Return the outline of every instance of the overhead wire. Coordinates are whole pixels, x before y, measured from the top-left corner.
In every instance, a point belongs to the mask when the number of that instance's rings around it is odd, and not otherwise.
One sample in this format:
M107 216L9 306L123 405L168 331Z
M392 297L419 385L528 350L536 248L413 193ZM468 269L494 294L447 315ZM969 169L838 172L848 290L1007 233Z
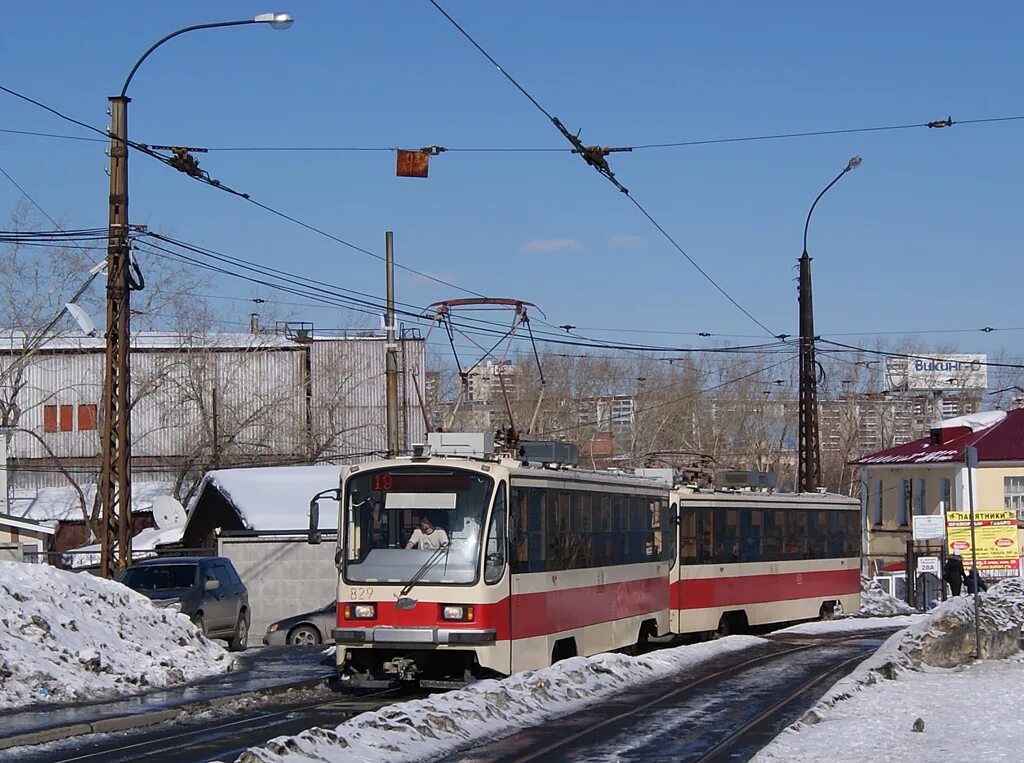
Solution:
M615 177L604 157L599 147L585 147L577 136L573 136L556 117L549 112L476 41L436 0L426 0L442 15L538 110L566 137L588 164L593 167L628 197L633 204L678 252L718 291L732 304L770 336L777 337L778 333L771 330L738 302L688 254L658 221L651 214Z

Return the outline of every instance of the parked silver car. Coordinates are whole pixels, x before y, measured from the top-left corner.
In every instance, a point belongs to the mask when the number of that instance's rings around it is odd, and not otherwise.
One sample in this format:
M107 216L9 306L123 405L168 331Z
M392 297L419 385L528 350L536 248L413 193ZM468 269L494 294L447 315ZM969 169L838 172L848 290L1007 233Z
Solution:
M312 645L331 642L331 630L337 626L337 602L332 602L323 608L282 619L269 625L263 640L264 645L280 645L287 644Z

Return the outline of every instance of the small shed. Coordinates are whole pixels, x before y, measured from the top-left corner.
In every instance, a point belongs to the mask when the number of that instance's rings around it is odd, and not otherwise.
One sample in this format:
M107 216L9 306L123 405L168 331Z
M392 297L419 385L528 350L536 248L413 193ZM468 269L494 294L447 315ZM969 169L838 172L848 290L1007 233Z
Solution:
M227 531L273 532L302 531L308 526L309 499L316 493L339 487L341 467L337 465L315 465L311 466L263 467L216 470L208 472L203 478L189 507L182 542L186 548L216 548L218 534ZM321 526L329 531L337 528L336 511L323 511Z
M309 500L317 493L339 487L342 466L316 466L266 467L210 471L203 479L189 508L182 544L190 548L204 548L230 559L247 588L251 610L250 643L259 643L269 624L282 618L319 608L335 599L338 579L334 558L338 510L334 502L325 502L321 515L320 527L323 532L323 543L316 545L307 544Z

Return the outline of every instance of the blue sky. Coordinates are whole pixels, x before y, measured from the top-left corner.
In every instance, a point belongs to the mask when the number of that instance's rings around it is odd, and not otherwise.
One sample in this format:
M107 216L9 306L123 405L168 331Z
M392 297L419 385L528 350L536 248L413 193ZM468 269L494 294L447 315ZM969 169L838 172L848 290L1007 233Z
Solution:
M488 3L446 0L444 7L553 114L589 143L627 145L823 130L1024 115L1019 34L1024 12L1018 4L783 3L571 2ZM795 278L804 219L811 201L855 153L865 160L821 201L811 224L817 331L823 335L904 332L1024 326L1019 310L1023 120L938 130L916 129L640 151L611 157L617 176L690 255L741 304L775 333L797 334ZM167 43L146 62L131 85L130 135L139 142L196 146L563 147L564 141L541 115L424 0L283 3L277 8L238 2L70 3L41 0L7 7L0 31L0 82L102 129L107 100L148 45L178 27L287 9L297 20L288 32L253 26L196 32ZM395 230L397 261L481 293L533 300L553 323L588 327L588 336L656 343L739 342L764 333L709 285L614 188L576 157L560 153L448 153L432 160L429 180L395 178L392 153L211 152L199 159L212 176L254 198L373 251L383 252L384 230ZM184 240L347 287L382 295L383 265L136 155L131 160L131 219ZM105 226L107 185L103 145L0 133L0 165L49 212L70 227ZM1022 331L921 334L928 345L1017 356ZM0 93L0 128L89 135L40 110ZM398 279L398 299L420 305L462 293L404 273ZM329 327L366 321L316 307L287 306L291 316ZM246 299L258 293L252 286L226 280L212 282L208 292ZM597 328L714 333L711 339L616 333ZM0 176L0 199L6 213L20 202L18 190ZM224 301L224 316L241 321L251 305Z

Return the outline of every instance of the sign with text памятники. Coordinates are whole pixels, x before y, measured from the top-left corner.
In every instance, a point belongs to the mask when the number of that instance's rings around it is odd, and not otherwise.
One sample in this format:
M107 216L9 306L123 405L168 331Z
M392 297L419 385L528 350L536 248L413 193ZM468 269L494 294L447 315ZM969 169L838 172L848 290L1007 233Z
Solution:
M975 552L980 573L987 577L1010 577L1020 575L1020 562L1016 510L1003 510L994 511L974 511ZM947 524L947 552L960 554L963 558L965 569L971 569L971 531L970 514L966 512L948 512L946 516Z

